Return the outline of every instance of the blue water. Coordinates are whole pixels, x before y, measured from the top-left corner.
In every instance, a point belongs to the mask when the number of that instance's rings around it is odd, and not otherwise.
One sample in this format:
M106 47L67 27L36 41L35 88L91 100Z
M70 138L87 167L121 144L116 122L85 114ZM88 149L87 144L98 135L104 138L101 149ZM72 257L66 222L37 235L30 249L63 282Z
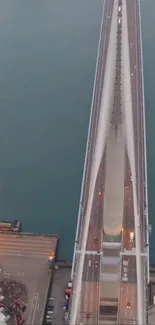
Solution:
M76 224L86 141L97 49L102 7L102 0L84 0L58 0L34 1L0 0L0 43L1 47L0 56L0 217L7 220L17 218L22 220L25 231L58 233L61 237L60 246L60 257L70 259L72 255ZM154 125L155 112L154 107L155 101L154 86L155 82L154 61L155 36L153 31L154 27L154 19L155 1L142 2L144 47L145 79L147 126L149 196L149 208L151 223L155 226L154 216L155 212L154 193L155 178L154 174L155 157L153 140L155 136ZM151 246L152 250L151 259L155 261L153 250L155 243L152 236Z

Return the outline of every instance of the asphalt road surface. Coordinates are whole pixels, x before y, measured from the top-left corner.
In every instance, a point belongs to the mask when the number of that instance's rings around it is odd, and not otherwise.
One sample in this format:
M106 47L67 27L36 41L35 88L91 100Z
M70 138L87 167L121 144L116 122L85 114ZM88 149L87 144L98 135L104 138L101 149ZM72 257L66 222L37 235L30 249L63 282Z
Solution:
M144 218L146 189L145 186L145 172L144 139L144 126L143 119L146 117L143 117L143 104L142 81L141 53L140 42L140 36L139 13L139 1L137 0L133 1L127 0L128 25L129 27L129 46L130 58L131 80L132 101L133 111L134 134L135 138L135 151L136 165L137 187L137 191L138 203L140 208L141 222L141 235L142 233L141 242L141 247L142 252L146 243L145 240L146 236L144 236L146 230L145 225Z
M81 298L77 320L77 323L90 324L98 323L99 303L99 279L100 257L91 253L91 251L100 250L102 239L102 219L104 214L104 223L107 216L108 223L110 219L105 212L103 214L103 201L105 206L107 201L106 196L105 173L106 165L100 171L96 185L95 193L92 210L90 226L87 243L87 249L90 253L85 258L82 287L81 292ZM134 137L136 160L137 194L141 211L144 209L144 196L145 192L144 179L144 164L140 162L144 158L143 141L143 124L141 94L141 71L140 62L139 31L138 4L138 0L126 0L127 8L127 14L129 33L130 74L131 84L134 127ZM119 314L120 324L136 324L137 314L137 289L136 260L134 256L123 256L122 261L119 309ZM105 33L101 44L104 48L101 50L102 58L99 65L100 75L97 80L94 104L94 118L96 118L93 123L92 142L90 142L90 152L91 156L87 166L87 178L85 182L85 194L83 204L84 216L86 210L93 153L95 147L97 126L98 126L98 116L101 100L101 96L107 53L110 26L111 22L111 17L113 6L113 0L108 0L105 5L106 18L104 23L105 29ZM131 239L130 233L133 232L135 227L134 222L133 199L132 178L128 159L124 147L125 167L125 178L122 182L122 193L120 196L124 198L123 224L122 237L123 249L134 249L135 245L135 238ZM108 167L114 159L107 159L107 151L105 163ZM110 184L111 192L115 187L120 190L119 185L115 184ZM116 107L118 115L118 119L121 123L119 107ZM109 177L113 181L113 176L114 165ZM115 134L120 129L115 124ZM143 231L142 234L141 244L144 248L143 237ZM143 217L141 223L142 230L144 228ZM103 195L102 206L99 202ZM109 207L110 214L115 215ZM80 240L83 235L83 231L81 231ZM122 226L122 222L120 222L120 230ZM82 223L80 228L83 229ZM116 79L116 87L118 81ZM120 175L124 175L123 171ZM83 224L86 221L82 220ZM95 110L98 106L98 110Z
M140 39L139 12L138 1L126 0L127 6L128 30L129 42L130 64L130 71L132 98L133 115L134 129L136 169L137 183L137 195L141 213L141 248L144 249L144 222L143 222L145 202L144 202L145 194L144 171L144 133L143 135L144 127L143 123L142 88L142 77L140 57ZM137 286L136 263L136 257L124 256L122 263L122 279L121 286L120 309L120 322L126 324L135 324L137 316ZM124 248L131 249L135 247L135 239L132 243L130 240L129 232L134 230L134 222L133 199L131 175L130 173L129 162L127 162L126 175L125 199L124 202L124 221L123 244ZM127 306L128 301L132 307L128 310Z
M65 323L65 312L63 309L64 303L66 303L66 301L64 297L65 295L65 290L67 287L68 283L70 280L71 272L71 268L57 268L59 269L55 271L52 281L52 288L50 293L50 297L54 297L55 298L54 305L52 320L52 324L50 325L64 325Z
M93 256L90 252L85 258L84 266L82 283L81 298L79 310L77 317L77 324L83 323L86 324L97 324L98 320L99 308L100 303L99 302L99 287L100 265L100 258L97 254ZM85 214L87 204L89 188L90 175L92 164L92 157L95 146L98 121L100 107L106 61L111 22L112 13L113 7L113 0L105 1L105 16L103 26L102 36L101 41L99 61L98 72L96 83L95 93L94 100L94 113L95 121L92 120L93 128L92 135L92 139L90 139L90 150L89 154L90 156L89 161L87 167L87 171L85 183L85 189L83 205L83 213ZM96 252L101 249L102 245L103 213L104 187L105 171L105 156L103 156L100 167L96 183L94 197L91 214L88 237L87 240L87 250ZM81 227L80 240L83 235L83 227L81 223ZM84 223L85 220L81 221Z
M100 255L97 254L97 251L101 251L102 244L103 224L103 205L104 193L103 182L104 184L105 159L103 164L103 161L102 161L97 179L94 197L91 215L87 243L87 249L91 253L85 256L82 284L81 297L80 308L78 316L78 323L91 324L96 324L98 316L99 310L100 300L99 291L100 269ZM94 256L91 252L95 253Z
M85 176L84 188L83 199L81 203L82 213L84 217L85 214L87 205L89 189L90 180L90 176L93 156L95 147L97 131L98 121L100 109L101 100L103 85L107 54L108 46L111 21L113 6L113 0L106 0L105 3L104 15L103 22L103 30L102 28L100 47L98 64L96 80L96 85L94 94L93 107L93 111L91 125L91 131L90 135L88 152L87 163L86 171ZM78 239L80 243L83 236L83 223L84 221L82 217L81 220L81 224L79 228L80 231Z
M87 160L84 185L83 198L81 204L82 213L81 213L84 217L86 210L87 204L89 191L90 177L92 162L93 155L96 141L98 122L101 100L103 85L106 62L108 47L110 29L113 6L113 0L105 0L104 9L104 14L102 30L101 37L99 53L98 64L96 78L96 83L93 100L93 108L91 124L91 129L89 141L89 144ZM83 222L84 222L83 218L81 218L81 222L79 226L79 234L77 240L80 242L83 235Z
M79 312L77 319L77 323L92 324L97 324L98 322L100 302L99 288L100 262L100 257L99 257L90 253L85 258L82 287L81 294L81 298ZM107 172L108 164L112 164L112 159L107 159L107 148L105 154L106 158L102 163L97 180L91 214L90 228L89 230L87 242L87 250L93 251L102 250L102 243L103 239L102 235L103 223L103 215L107 213L103 213L103 209L105 198L106 193L105 186L105 179ZM107 1L106 4L108 10L106 19L107 23L107 27L104 46L106 45L106 50L107 52L111 20L113 7L113 1ZM103 49L102 52L104 67L100 66L100 69L102 73L101 77L104 79L104 73L106 61L107 53ZM123 160L123 154L125 157L125 144L123 140L123 146L119 152L119 157L122 156L122 160L120 157L120 162L124 161ZM113 136L116 140L120 139L119 135L121 134L121 139L125 140L123 136L122 126L119 127L118 133L118 137ZM115 166L111 165L111 171L107 176L112 179L111 173L112 173ZM124 173L122 172L123 177L122 182L122 196L123 198L124 178ZM98 99L97 102L100 107L101 101L101 96L98 95ZM120 223L119 230L122 228L122 220ZM122 213L119 213L123 215L123 199L122 202ZM112 128L112 134L116 131L114 125L114 132ZM97 127L95 124L94 127L97 131ZM121 170L119 163L118 170ZM89 190L89 184L86 184L86 185ZM96 89L100 86L97 84ZM116 193L118 193L118 185ZM83 236L83 232L81 232L81 236ZM116 197L115 200L116 203Z
M122 256L121 283L120 295L119 308L119 318L121 324L132 324L136 321L137 315L137 287L136 264L136 256ZM122 237L122 250L125 249L130 250L135 247L135 237L131 240L130 234L131 232L135 233L134 228L134 220L133 201L132 180L131 173L129 165L129 161L126 154L125 182L124 195L124 215ZM127 308L129 302L131 308Z

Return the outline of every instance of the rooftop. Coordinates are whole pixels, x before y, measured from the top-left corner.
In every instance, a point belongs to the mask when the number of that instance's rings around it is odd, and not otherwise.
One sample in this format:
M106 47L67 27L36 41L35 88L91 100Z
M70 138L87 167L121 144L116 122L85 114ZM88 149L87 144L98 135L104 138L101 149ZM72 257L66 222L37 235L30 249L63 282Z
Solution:
M50 281L50 275L48 274L48 270L49 266L48 259L51 253L56 252L58 241L58 236L46 235L29 234L21 233L0 233L0 267L1 271L0 276L0 281L10 280L10 281L14 280L19 281L27 288L28 296L28 306L24 315L26 322L31 325L35 324L40 325L42 322L42 318L44 313L44 309Z

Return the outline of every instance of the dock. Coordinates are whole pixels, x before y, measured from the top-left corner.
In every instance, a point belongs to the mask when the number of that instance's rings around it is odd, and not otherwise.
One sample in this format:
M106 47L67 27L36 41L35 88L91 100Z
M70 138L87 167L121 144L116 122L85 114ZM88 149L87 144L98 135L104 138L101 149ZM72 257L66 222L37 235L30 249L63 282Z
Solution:
M58 245L59 239L57 235L42 235L38 234L18 233L14 233L0 232L0 281L13 280L19 281L24 284L27 289L28 295L28 303L27 308L24 314L25 323L28 325L42 325L44 315L44 311L46 303L46 299L51 279L51 274L48 273L49 266L48 261L49 256L54 252L56 256Z

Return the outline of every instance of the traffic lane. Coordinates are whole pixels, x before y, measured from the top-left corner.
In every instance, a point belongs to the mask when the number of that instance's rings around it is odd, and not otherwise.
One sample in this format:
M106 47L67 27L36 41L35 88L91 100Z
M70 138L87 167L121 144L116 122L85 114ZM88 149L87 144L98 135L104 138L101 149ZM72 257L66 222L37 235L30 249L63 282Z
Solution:
M94 202L94 206L96 206L96 209L94 214L92 214L92 221L91 226L93 227L92 229L94 230L92 234L90 230L90 234L91 238L93 234L94 248L95 251L99 251L102 249L103 235L103 216L104 198L104 194L105 180L106 170L106 166L105 151L99 168L99 176L98 174L99 180L99 185L97 190L96 195Z
M103 201L104 195L103 190L104 184L103 184L105 176L105 166L102 165L99 169L94 194L93 202L92 206L90 222L89 227L87 243L87 250L101 250L102 240L103 218Z
M99 170L100 180L101 178L100 187L98 193L98 210L96 213L96 217L94 214L94 220L96 220L96 228L98 231L98 240L96 245L96 249L100 251L102 249L103 235L103 218L104 200L105 186L106 168L106 147L103 155L102 160L100 164Z
M132 4L135 15L134 16L134 21L133 28L135 29L136 41L136 45L137 45L135 49L136 51L136 68L137 66L136 73L138 81L138 86L137 93L138 101L139 105L137 105L137 109L139 117L137 121L138 124L139 122L139 128L138 128L141 134L144 134L142 133L143 119L143 112L142 107L143 109L143 103L142 98L143 100L142 87L142 83L141 58L141 54L140 35L139 14L139 9L137 0L136 2L135 0L133 4ZM139 149L141 153L143 146L144 145L140 145L143 144L143 136L139 138ZM139 135L140 137L140 134Z
M123 243L123 247L124 249L128 249L130 250L135 247L135 229L133 225L134 225L134 220L131 220L134 218L134 214L132 209L131 212L126 209L125 208L124 213L125 213L123 229L122 228Z
M135 30L135 20L134 5L134 1L127 0L127 5L128 25L129 46L130 62L131 86L132 98L133 116L134 132L135 152L136 173L137 179L137 196L139 199L139 190L138 179L139 169L138 162L139 156L138 158L139 144L139 135L138 120L139 116L137 108L138 103L138 99L137 95L138 91L137 84L137 67L136 65L137 61L136 52L137 46L136 42L137 42Z
M90 222L88 233L87 246L87 250L90 250L97 251L101 249L102 242L102 238L103 220L103 206L102 199L100 199L96 198L92 208L92 218Z
M100 267L100 256L90 254L85 256L84 266L83 275L82 281L85 282L85 281L92 282L90 281L97 282L99 281Z
M135 146L136 150L135 150L137 182L137 194L138 202L140 202L141 193L140 168L141 161L142 157L140 155L140 144L141 138L140 140L139 109L140 104L139 93L139 77L138 72L139 68L138 61L138 46L137 41L138 43L137 34L137 18L136 1L133 1L127 0L128 23L129 27L129 32L128 30L129 37L129 47L130 57L131 79L131 86L132 96L133 114L133 118L135 134ZM133 46L130 46L131 42Z
M95 125L95 130L97 131L99 116L101 100L104 78L105 70L107 55L108 47L112 18L112 14L114 2L114 0L105 0L105 2L104 7L105 7L104 11L103 26L102 25L101 39L99 53L98 67L97 71L96 82L96 86L94 96L94 105L95 109L97 106L97 113L95 117L95 119L96 123L92 125ZM95 141L96 139L96 132L95 134Z
M124 185L125 183L125 188L129 186L130 185L131 175L131 171L130 167L129 160L127 152L127 151L126 149L125 158L125 180Z
M131 284L121 283L120 303L120 312L119 314L120 324L135 324L135 322L137 319L137 285L135 284ZM129 303L131 307L132 308L127 308L127 304Z
M123 228L123 233L122 231L123 239L123 248L128 249L133 249L131 248L135 247L135 231L134 212L133 201L133 197L132 180L130 174L130 169L128 163L126 159L127 166L126 170L126 174L128 174L130 178L129 181L128 186L125 186L124 193L124 209ZM133 232L134 236L133 238L131 238L130 233Z
M99 282L100 280L100 270L101 256L99 256L95 255L94 258L93 277L93 281L95 282Z
M131 187L132 181L132 177L130 165L127 151L126 150L125 157L125 183L124 181L125 187L124 185L125 189L129 189L127 188Z
M100 204L99 208L98 206L98 211L95 211L95 208L92 208L93 217L90 224L88 232L87 246L86 250L95 251L99 250L101 246L102 228L102 222L101 218L102 214L102 205ZM96 219L100 219L98 221L99 225L99 229L98 230L98 225L96 223Z
M138 130L137 125L137 94L136 83L137 79L136 76L137 72L136 59L136 42L134 24L135 26L134 15L134 1L127 0L127 10L128 20L128 24L129 30L128 28L129 38L129 51L130 55L131 81L132 101L133 109L133 115L135 138L135 143L136 147L135 154L136 162L136 166L137 168L138 166L138 149L136 141L138 140L139 142L137 131ZM136 172L138 169L136 168Z
M137 139L138 162L137 160L138 168L138 190L139 198L138 196L139 201L139 205L141 205L141 200L142 196L141 189L141 162L142 158L141 151L141 140L142 142L141 135L141 110L142 108L140 98L140 86L141 88L140 81L140 77L139 73L141 73L140 68L141 68L139 63L140 57L140 52L139 54L140 46L140 45L138 41L139 38L138 35L137 25L139 24L137 13L137 1L133 1L135 2L129 5L132 7L133 17L133 28L134 38L135 44L134 42L135 56L134 54L135 61L135 65L136 67L134 75L135 81L136 91L137 101L135 109L136 114L135 117L136 117L135 121L137 125L137 131L138 135Z
M103 83L107 54L109 39L111 22L112 18L113 4L114 0L109 0L105 2L105 23L103 24L103 28L101 36L101 43L99 59L99 63L97 73L96 87L94 96L93 113L91 125L91 129L89 143L88 154L86 171L84 189L84 193L82 203L83 214L85 217L87 207L89 191L90 179L91 170L92 166L92 159L95 146L95 140L96 138L98 121L100 109L101 99ZM79 227L80 231L79 235L77 239L80 242L83 235L83 229L81 232L82 227L82 223L84 223L84 219L81 222L81 227Z
M98 238L98 241L101 242L100 236L101 238L101 232L103 221L102 213L103 207L102 201L103 183L103 176L105 173L105 172L104 168L99 168L99 169L96 182L94 194L90 220L89 229L90 230L96 230L96 234L94 234L94 238ZM89 232L88 233L87 244L86 249L89 250L90 248L94 249L92 248L96 249L93 244L93 240L92 235L89 230ZM84 220L82 229L81 233L81 237L82 239L85 224L85 220ZM79 248L81 248L81 240L79 243Z
M85 312L85 317L87 320L83 323L87 324L91 324L91 320L95 321L95 323L98 316L99 300L99 282L100 260L100 256L91 255L87 255L85 258L85 265L83 274L82 291L82 298L81 298L84 303L82 303L82 308L80 304L80 312L82 309L82 313L83 315L83 311L87 311L87 313L91 313L90 321L87 317L86 313ZM85 288L85 287L86 285L88 289L87 292ZM96 261L97 263L98 269L96 266ZM90 267L89 265L90 261L91 263ZM90 284L87 286L86 283Z
M137 279L136 264L136 257L134 256L128 256L124 255L126 256L122 256L122 260L121 273L121 281L127 284L133 283L137 283Z
M90 176L92 163L92 159L95 146L95 142L96 138L98 121L100 109L102 91L104 75L105 68L106 62L107 51L109 39L111 22L113 6L113 0L109 0L105 2L105 23L103 24L103 28L101 38L101 43L99 59L98 67L97 72L96 86L95 90L93 107L93 112L91 125L91 129L89 143L88 154L86 171L84 189L84 198L82 203L83 207L83 213L85 216L88 199L90 180ZM81 240L82 236L81 232L80 231L79 237L79 241Z
M92 279L92 275L93 259L93 255L91 254L87 255L89 254L85 255L84 266L83 271L83 275L82 280L83 282L88 281L89 283Z
M142 159L141 160L141 189L142 187L141 196L142 197L141 204L141 214L144 215L144 211L145 209L144 204L146 195L145 190L145 183L144 185L145 177L145 155L144 148L145 144L144 131L144 123L145 116L143 116L143 101L144 97L143 90L143 75L141 61L141 55L142 55L141 51L140 36L141 36L140 29L141 27L138 23L137 28L137 32L138 36L137 39L139 40L138 53L138 61L139 69L138 67L139 81L139 96L140 100L139 111L139 119L141 135L140 138L141 142L140 143L140 150ZM139 4L137 1L136 5L137 9L137 13L138 21L139 21L140 2Z
M141 224L140 226L142 231L141 242L141 248L143 251L145 243L143 234L145 230L145 223L143 219L144 213L143 215L144 201L144 183L142 167L144 157L142 153L142 147L144 148L142 129L143 129L142 124L142 113L143 115L142 106L142 102L140 97L141 85L141 76L140 51L140 36L138 32L139 20L138 6L137 1L129 1L127 0L128 12L129 17L131 25L129 31L129 37L133 38L133 42L132 51L130 56L130 60L132 76L131 77L134 88L132 89L133 105L133 114L135 111L134 120L135 124L135 128L137 132L135 139L136 153L137 157L136 158L137 183L137 194L139 206L141 210L141 214L142 218L140 220Z
M124 192L124 213L123 226L124 230L129 229L133 229L134 227L134 216L133 199L133 191L131 185L132 185L131 183L130 187L125 187Z
M126 2L127 6L127 10L128 28L129 48L130 70L131 75L130 76L131 81L132 101L133 109L133 113L135 128L134 127L135 135L135 140L137 140L137 130L138 132L137 125L137 89L138 91L137 84L137 65L136 67L137 59L137 37L135 29L135 7L134 5L135 1L127 0Z
M91 304L92 296L92 287L91 283L87 282L88 283L84 282L82 284L81 298L79 314L79 322L78 324L82 322L83 324L83 319L84 321L87 317L88 312L89 314Z
M135 285L130 285L126 286L126 284L124 289L123 287L122 293L124 304L124 309L123 307L124 312L125 324L131 324L135 321L137 320L137 286ZM131 306L131 308L127 308L127 306L128 302Z
M87 251L91 251L96 252L101 250L102 236L102 229L99 230L95 229L93 230L89 230L89 238L90 238L87 245ZM95 215L96 217L96 214Z
M78 318L79 322L77 324L83 323L84 324L94 324L92 325L99 323L97 322L99 307L99 287L98 283L94 282L83 282L82 289L81 299L79 316Z
M136 77L136 42L135 35L133 17L134 19L134 14L133 7L131 7L134 1L128 0L130 1L127 0L127 8L129 32L129 48L130 58L131 76L131 80L132 100L133 110L134 130L135 146L136 170L137 172L138 162L138 145L137 141L138 139L137 116L137 100ZM130 294L129 292L131 285L128 283L123 283L122 286L122 290L120 307L120 311L121 323L124 323L123 317L124 318L126 319L126 324L129 324L129 318L131 322L131 319L133 315L133 310L127 310L126 306L125 308L124 301L126 297L126 303L131 294L133 291L134 295L132 302L135 297L136 297L136 291L137 289L132 291ZM135 280L136 282L136 261L133 260L133 257L130 257L129 263L130 263L125 270L125 274L122 274L123 276L125 275L125 281L126 279L126 273L128 273L128 280L132 281ZM129 240L128 236L125 236L125 244L126 248L130 248ZM128 214L126 215L125 216L125 223L128 228L129 222L129 214ZM135 313L137 317L137 299L134 304L135 308ZM126 206L128 206L129 202L129 198L127 202L126 201ZM130 277L130 272L132 268L132 274ZM133 204L133 197L132 199L132 206ZM138 176L137 174L137 178L138 180ZM133 217L134 219L134 215L133 213ZM138 192L138 187L137 190ZM131 196L130 199L131 201ZM123 313L122 311L123 308Z
M127 240L127 242L130 241L130 231L133 231L134 227L134 218L133 199L133 195L132 184L131 171L129 165L128 157L126 157L125 176L124 196L124 207L123 216L124 214L123 221L123 225L122 232L123 238ZM123 247L127 248L126 245L125 241Z
M137 71L139 83L139 89L138 87L139 93L138 95L139 99L139 107L138 105L139 113L139 127L140 133L139 146L140 158L141 156L140 163L140 167L139 165L140 171L140 191L141 189L140 198L140 215L142 216L141 221L141 225L142 233L144 234L141 238L141 248L143 249L147 242L146 241L146 233L145 212L145 199L146 195L145 190L145 155L144 148L145 144L144 133L144 122L145 116L143 116L143 95L144 97L143 91L143 87L142 78L143 78L141 62L141 57L142 53L141 52L140 33L140 29L141 27L139 23L137 23L136 27L137 37ZM139 9L140 4L136 1L135 5L135 9L137 18L137 22L140 22L139 21L139 15L140 7Z
M123 239L123 248L127 250L133 250L131 249L135 248L135 238L131 239L130 231L131 233L131 230L134 234L135 233L135 229L134 228L130 230L126 229L124 229L122 233Z
M109 2L110 4L110 1ZM107 1L107 3L108 3L108 2ZM108 33L107 32L107 34L108 34ZM104 57L105 57L105 56L104 55Z
M107 52L109 39L111 22L112 16L113 4L113 0L107 0L105 4L105 15L106 19L105 28L105 33L102 32L102 37L103 49L101 45L101 48L100 53L101 61L98 71L97 80L99 80L99 82L100 83L96 84L96 88L94 100L94 105L98 105L98 109L97 111L98 113L96 117L97 125L98 123L99 116L102 90L103 85L104 73L105 69ZM97 126L94 121L93 124L93 128L95 128L97 134ZM92 151L95 146L95 144L94 144L90 146ZM91 170L92 166L92 159L90 165L89 170ZM88 197L89 191L87 191L87 198L86 202L88 202ZM86 205L84 211L86 212ZM88 185L87 183L87 189L89 186ZM98 97L100 97L101 98L99 100ZM92 138L96 139L96 137L94 137ZM100 91L97 90L100 89ZM99 172L100 174L100 169ZM102 82L102 86L101 84ZM96 94L97 92L97 96Z
M107 6L107 13L106 11L104 16L105 22L105 24L103 24L103 28L101 38L101 43L102 45L100 49L99 59L101 63L99 68L97 72L97 84L96 91L94 95L94 104L99 108L97 112L98 112L97 116L96 117L96 121L97 121L95 129L96 129L95 138L96 141L97 131L97 127L98 125L100 108L102 95L104 80L105 70L107 58L108 48L110 32L112 19L112 15L114 3L114 0L108 0L106 1L105 2L105 6Z

